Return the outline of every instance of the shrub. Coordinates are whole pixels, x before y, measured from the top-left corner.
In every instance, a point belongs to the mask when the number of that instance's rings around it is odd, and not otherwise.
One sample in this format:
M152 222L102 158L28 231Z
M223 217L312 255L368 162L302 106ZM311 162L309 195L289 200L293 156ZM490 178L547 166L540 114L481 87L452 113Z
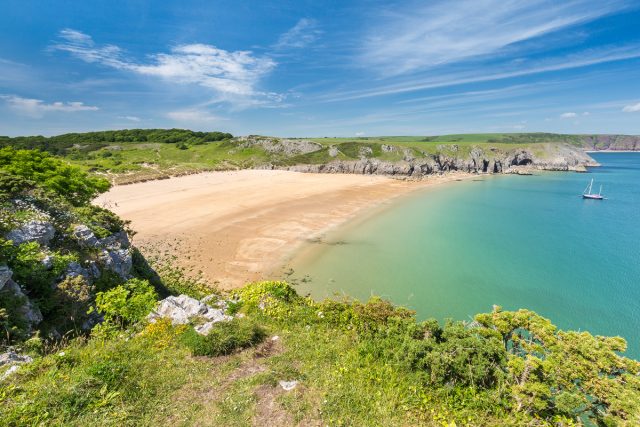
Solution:
M284 318L290 315L294 309L305 301L288 283L280 281L266 281L247 285L233 294L234 297L240 300L241 304L250 311L258 309L264 311L264 313L275 318Z
M199 334L192 328L187 329L181 336L181 341L185 346L189 348L194 356L217 356L229 354L236 350L250 347L263 341L266 335L265 331L255 323L245 318L235 319L228 322L221 322L217 323L208 335L204 336Z
M98 292L96 295L96 306L98 311L103 314L106 321L115 325L124 326L137 322L146 316L150 311L154 309L157 299L157 295L153 287L146 280L132 279L125 283L105 292Z
M57 285L53 295L54 305L56 309L56 329L60 332L66 332L71 329L78 329L88 318L88 313L92 299L91 288L84 277L80 276L68 277L63 281Z
M431 326L428 330L433 337L413 342L407 350L412 366L416 369L424 371L427 375L429 383L440 386L444 385L465 386L484 389L491 388L499 384L505 377L507 354L500 339L493 337L486 338L478 333L478 328L468 328L461 322L448 322L441 330L435 332Z
M66 198L74 205L84 205L100 193L108 190L110 184L107 180L89 175L82 170L48 154L35 150L19 150L9 147L0 148L0 169L9 174L20 177L33 182L48 190ZM24 184L15 184L19 187L24 187Z

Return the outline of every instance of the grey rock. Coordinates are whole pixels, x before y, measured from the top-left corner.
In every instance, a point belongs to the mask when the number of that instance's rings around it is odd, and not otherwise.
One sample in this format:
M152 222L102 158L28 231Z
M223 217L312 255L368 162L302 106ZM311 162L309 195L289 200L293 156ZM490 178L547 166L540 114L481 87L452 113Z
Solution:
M292 390L297 387L298 383L298 381L297 380L287 381L282 381L282 379L279 383L280 387L286 391L288 391Z
M130 242L127 233L124 231L120 231L97 241L97 246L107 249L112 250L122 249L126 249L130 247Z
M299 139L285 139L251 136L237 138L242 142L239 146L241 148L247 148L255 146L259 146L269 153L278 153L290 155L304 154L321 150L323 146L312 141Z
M21 307L19 307L19 313L28 323L30 328L40 323L44 319L38 307L33 304L22 290L20 286L12 280L10 278L5 284L2 290L4 292L9 292L24 301Z
M364 158L369 157L373 155L373 149L367 146L362 146L361 148L360 146L359 154L361 158Z
M11 279L12 275L12 271L6 265L2 265L1 267L0 265L0 290L2 290L7 282Z
M381 150L384 152L392 152L396 150L393 146L385 144L382 144L381 146Z
M41 262L44 267L49 270L50 269L54 266L53 265L54 257L50 255L46 255L44 259Z
M4 380L19 370L19 365L12 365L14 366L10 366L0 377L0 381Z
M55 235L55 229L51 223L40 221L30 221L19 228L11 231L6 236L7 240L12 240L15 245L30 242L36 242L44 246L48 245Z
M459 148L456 144L439 145L439 152L435 154L422 153L426 157L418 157L412 152L404 152L404 159L400 161L387 161L364 156L358 160L335 160L322 164L303 164L291 166L282 166L283 169L300 172L387 175L392 176L409 177L419 179L427 175L458 171L473 173L523 173L521 169L532 170L547 170L584 171L585 167L598 165L589 155L578 148L567 144L549 144L542 147L545 155L541 158L537 157L528 149L516 148L503 152L494 147L484 150L478 147L473 147L468 155L462 155ZM362 154L366 154L363 149Z
M29 355L22 355L17 353L11 349L6 352L0 354L0 367L9 364L31 363L33 360Z
M197 332L205 334L208 333L213 325L218 322L232 320L231 316L226 315L222 309L216 309L200 301L185 295L171 296L159 302L157 308L147 317L152 322L160 318L170 318L173 324L186 324L192 321L203 320L204 322L196 328Z
M99 259L105 268L114 272L124 280L128 280L131 276L130 274L133 263L131 249L118 249L116 250L105 250L99 255Z
M328 152L329 156L334 157L336 157L339 153L339 151L337 147L333 146L330 146Z
M98 240L93 232L85 225L77 225L73 230L72 235L79 244L84 247L96 247L98 243Z
M92 276L88 269L84 268L80 263L73 261L68 264L65 276L70 278L82 276L89 282Z

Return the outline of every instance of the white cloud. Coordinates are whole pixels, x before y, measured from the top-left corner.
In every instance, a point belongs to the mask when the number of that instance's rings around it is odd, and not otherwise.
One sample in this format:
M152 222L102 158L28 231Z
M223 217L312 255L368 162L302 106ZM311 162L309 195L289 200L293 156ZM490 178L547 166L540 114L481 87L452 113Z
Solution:
M588 116L592 113L588 112L583 112L582 115L584 116Z
M98 107L86 105L81 102L58 102L46 103L40 99L25 98L14 95L0 95L0 99L4 99L10 108L22 114L36 118L42 117L46 112L63 112L67 113L85 111L95 111L99 109Z
M577 117L577 113L573 112L565 112L567 113L562 113L560 116L560 118L566 119L575 118Z
M267 95L256 90L256 86L261 78L275 68L276 64L271 58L253 56L250 51L229 51L205 44L191 44L179 45L171 48L170 53L159 53L150 55L148 63L140 63L125 57L121 49L113 45L97 46L89 35L68 28L59 33L59 41L50 47L55 50L65 51L86 62L97 63L143 75L155 76L171 82L185 84L195 84L211 90L218 95L220 101L233 101L235 97L259 97Z
M640 112L640 103L636 103L638 104L629 105L625 106L622 111L625 112Z
M127 115L129 116L119 116L118 118L131 121L134 122L140 122L141 120L142 119L136 116Z
M355 135L359 137L364 136L365 134L365 132L356 132Z
M371 20L370 33L365 42L359 63L367 67L375 66L384 75L397 75L426 69L444 64L454 63L480 56L494 55L515 44L595 19L627 7L628 2L617 0L595 4L588 0L576 0L565 2L558 2L550 0L531 0L526 2L495 0L463 0L455 2L442 0L433 2L413 2L401 10L396 6L377 20Z
M464 71L447 71L439 73L433 72L428 75L419 75L413 78L404 80L400 83L381 85L377 87L352 90L342 90L337 93L329 93L319 98L331 102L389 95L465 84L500 80L524 76L585 67L604 63L640 58L640 44L616 47L608 47L597 50L593 49L579 52L571 56L564 56L536 62L525 62L519 64L519 68L510 70L504 66L479 68L475 65Z
M322 33L322 31L318 29L318 23L314 19L302 18L296 24L296 25L280 36L274 47L277 49L296 48L302 48L311 44L317 40Z
M217 122L225 119L215 115L203 110L191 109L183 110L173 111L166 114L167 117L178 122L197 123L202 124L206 123Z

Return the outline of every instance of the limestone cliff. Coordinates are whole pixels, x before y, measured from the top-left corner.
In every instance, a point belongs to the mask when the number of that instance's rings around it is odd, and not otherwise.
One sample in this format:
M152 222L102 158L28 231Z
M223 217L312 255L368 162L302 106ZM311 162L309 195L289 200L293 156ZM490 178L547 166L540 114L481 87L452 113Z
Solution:
M401 176L419 178L428 175L456 171L472 173L527 173L531 170L570 171L584 172L588 166L598 166L597 162L581 149L569 144L536 144L533 148L518 146L508 149L486 146L461 147L455 144L439 145L434 153L423 152L390 145L382 145L381 150L385 153L397 152L400 158L396 160L377 156L370 147L364 146L358 151L359 159L341 159L338 147L332 146L327 149L332 159L320 163L268 164L268 168L317 173L341 173Z

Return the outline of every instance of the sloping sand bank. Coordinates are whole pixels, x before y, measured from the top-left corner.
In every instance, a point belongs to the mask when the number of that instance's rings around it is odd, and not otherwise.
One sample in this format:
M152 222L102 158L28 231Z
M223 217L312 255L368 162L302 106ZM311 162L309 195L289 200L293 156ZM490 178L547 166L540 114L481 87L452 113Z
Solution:
M98 198L95 203L113 210L123 218L132 221L132 227L137 233L134 240L143 253L179 241L180 253L176 254L182 267L201 270L204 278L222 288L233 288L250 281L267 279L301 243L319 236L328 229L342 223L365 209L429 184L460 179L455 175L446 175L419 182L403 181L378 176L313 174L266 170L245 170L225 172L213 172L115 187Z

